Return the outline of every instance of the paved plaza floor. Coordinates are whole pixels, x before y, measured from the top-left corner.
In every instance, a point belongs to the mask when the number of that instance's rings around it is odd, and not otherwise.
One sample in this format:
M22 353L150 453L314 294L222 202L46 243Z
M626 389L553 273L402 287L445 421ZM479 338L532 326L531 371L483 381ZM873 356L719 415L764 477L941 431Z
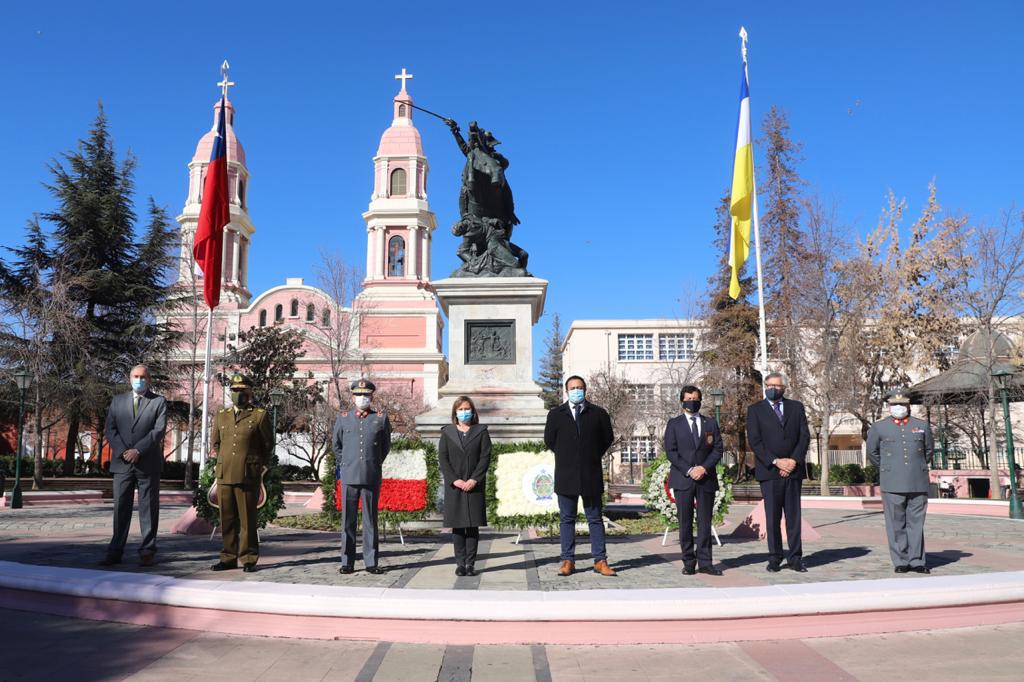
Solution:
M910 672L931 679L1019 680L1024 672L1024 623L896 634L684 645L540 646L452 646L381 641L324 641L238 636L200 631L100 622L0 609L0 642L5 642L0 679L128 679L183 680L206 678L228 668L230 679L345 680L479 680L728 679L829 680L877 679L878 675ZM893 578L880 511L805 509L804 515L822 539L803 543L807 574L765 572L766 548L762 540L734 540L727 534L751 511L750 505L735 505L714 554L724 576L683 576L676 538L661 546L661 535L617 537L609 539L609 557L620 576L606 579L586 569L569 578L558 578L558 538L524 539L517 545L515 534L483 531L477 577L457 579L448 535L407 536L404 546L392 534L380 545L385 574L376 577L361 570L350 576L338 575L339 534L271 527L262 532L260 571L250 574L208 571L219 550L219 537L172 535L166 532L186 507L163 507L157 566L141 569L133 555L139 529L134 525L124 563L109 570L168 575L181 578L426 589L534 591L676 587L732 587ZM40 507L0 511L0 560L59 567L96 568L111 530L111 506ZM935 576L1019 570L1024 566L1024 523L989 517L932 515L926 525L928 560ZM578 538L578 567L590 569L588 539ZM929 580L912 573L900 580Z

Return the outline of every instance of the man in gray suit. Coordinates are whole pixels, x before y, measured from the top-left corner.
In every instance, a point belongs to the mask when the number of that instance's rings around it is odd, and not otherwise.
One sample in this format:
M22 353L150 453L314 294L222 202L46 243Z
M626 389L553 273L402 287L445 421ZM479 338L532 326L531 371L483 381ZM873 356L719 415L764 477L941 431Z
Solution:
M926 565L923 531L927 506L929 483L929 471L933 455L933 437L930 427L925 421L909 415L910 401L904 390L894 390L887 397L891 417L879 421L872 425L867 434L867 454L871 463L879 468L884 515L891 557L897 573L917 572L926 574L931 572Z
M159 485L163 462L163 447L166 424L166 400L150 390L150 375L146 365L138 365L131 370L130 377L132 390L114 397L108 410L105 425L105 437L111 448L111 471L113 475L113 496L114 500L113 533L105 558L99 564L108 566L120 563L129 531L136 488L139 494L139 514L142 537L140 549L140 566L152 566L155 562L156 544L159 516Z
M337 419L333 433L333 444L336 462L335 475L339 484L336 490L342 513L343 542L340 573L353 574L356 550L356 523L359 501L362 500L363 558L367 573L380 574L385 571L378 564L378 503L382 478L382 465L389 452L391 443L391 426L387 415L377 413L370 409L375 385L367 379L359 379L350 385L355 410L341 413Z

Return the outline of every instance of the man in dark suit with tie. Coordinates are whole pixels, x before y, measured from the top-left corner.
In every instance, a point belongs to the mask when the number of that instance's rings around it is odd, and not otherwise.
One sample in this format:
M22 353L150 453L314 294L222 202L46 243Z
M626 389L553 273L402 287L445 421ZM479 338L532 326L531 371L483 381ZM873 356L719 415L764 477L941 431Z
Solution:
M802 562L800 494L810 436L804 405L800 402L783 398L786 382L784 375L774 371L765 377L765 399L749 406L747 413L747 430L748 442L755 455L755 475L760 484L764 502L766 531L770 557L767 567L768 572L778 572L782 567L783 554L781 530L781 516L785 515L789 549L786 559L787 566L798 572L807 572Z
M683 413L668 422L664 438L665 450L671 465L668 481L675 495L684 575L692 575L698 572L718 576L723 572L713 566L711 532L715 494L719 486L716 467L723 454L723 444L718 424L715 419L700 414L702 392L697 386L683 386L680 395ZM697 518L697 546L694 550L693 521L695 506Z
M594 570L604 576L615 576L615 571L608 565L602 514L602 498L604 490L602 458L614 440L610 417L604 409L585 400L586 383L580 376L572 376L566 381L568 401L548 412L544 435L545 444L555 454L555 491L558 500L560 520L561 564L557 575L568 576L575 571L575 529L578 501L582 497L584 512L589 528Z
M136 488L139 496L139 514L142 537L140 549L140 566L151 566L155 563L156 543L159 515L159 485L163 462L163 447L166 424L166 400L149 389L150 375L145 364L132 368L130 375L132 390L114 397L108 410L105 425L105 437L110 445L114 503L113 534L104 559L100 561L101 565L108 566L120 563L129 531Z

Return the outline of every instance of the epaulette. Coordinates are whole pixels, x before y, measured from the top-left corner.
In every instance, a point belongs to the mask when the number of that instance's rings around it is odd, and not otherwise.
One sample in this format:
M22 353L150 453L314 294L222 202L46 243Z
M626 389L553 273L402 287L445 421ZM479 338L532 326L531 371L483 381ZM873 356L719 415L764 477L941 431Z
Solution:
M255 413L264 413L267 411L263 408L253 408Z

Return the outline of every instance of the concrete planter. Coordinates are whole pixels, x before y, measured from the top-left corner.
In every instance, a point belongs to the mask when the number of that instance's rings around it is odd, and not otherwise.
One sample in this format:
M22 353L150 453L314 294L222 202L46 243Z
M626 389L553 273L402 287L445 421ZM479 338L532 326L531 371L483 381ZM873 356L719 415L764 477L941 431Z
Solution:
M843 486L843 496L869 497L880 496L880 489L879 485L867 484L862 484L860 485L847 485Z

